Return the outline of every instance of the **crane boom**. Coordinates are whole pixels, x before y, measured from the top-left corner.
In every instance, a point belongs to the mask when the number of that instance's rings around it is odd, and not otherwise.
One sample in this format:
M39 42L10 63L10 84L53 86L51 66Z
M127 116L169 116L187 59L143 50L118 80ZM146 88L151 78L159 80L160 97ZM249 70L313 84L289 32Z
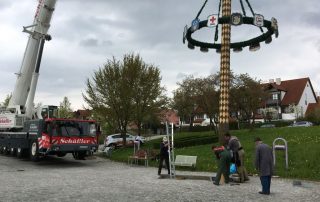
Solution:
M86 156L90 155L97 150L100 131L99 127L94 120L83 120L60 118L56 118L57 106L49 105L38 107L36 113L33 113L33 105L39 74L40 66L45 40L49 40L52 38L47 33L50 26L51 19L55 6L57 0L39 0L39 2L33 25L25 27L23 31L29 34L29 38L21 66L9 106L5 109L0 108L0 153L7 153L16 154L19 158L29 153L31 160L36 161L48 155L56 155L61 158L70 152L76 160L83 160Z
M50 40L51 36L47 34L50 27L50 23L55 6L57 0L39 0L38 6L36 12L34 19L33 24L29 26L23 27L23 31L29 34L27 45L24 54L20 70L17 74L17 78L13 93L6 110L0 112L0 130L15 130L22 129L26 119L32 119L33 105L35 94L39 73L40 64L41 60L44 43L45 40ZM49 112L54 109L48 105L45 112ZM36 117L42 118L40 110L40 116Z
M36 63L40 47L40 41L45 38L49 38L48 37L47 33L50 26L50 23L56 2L56 0L39 0L38 7L35 16L33 24L24 28L24 32L29 33L29 37L28 41L19 73L17 73L17 79L13 93L9 103L8 108L15 108L18 106L22 109L24 108L29 95L34 71L35 73Z

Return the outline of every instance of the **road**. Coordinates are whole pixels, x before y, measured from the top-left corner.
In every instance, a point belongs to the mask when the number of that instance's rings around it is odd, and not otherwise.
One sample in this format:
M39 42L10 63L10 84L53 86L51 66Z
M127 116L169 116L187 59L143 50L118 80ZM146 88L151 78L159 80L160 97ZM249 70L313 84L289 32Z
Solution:
M302 186L292 186L292 180L277 179L273 179L271 187L271 195L267 196L261 195L257 193L261 189L258 177L251 177L249 182L239 185L229 186L231 185L214 186L211 181L199 180L186 180L158 179L156 167L130 166L97 157L90 160L78 161L74 160L69 156L62 158L57 158L51 157L35 163L25 159L18 159L14 157L0 155L0 202L13 201L87 201L160 201L239 201L320 201L320 183L302 182ZM185 172L177 171L177 174L210 175L212 173Z

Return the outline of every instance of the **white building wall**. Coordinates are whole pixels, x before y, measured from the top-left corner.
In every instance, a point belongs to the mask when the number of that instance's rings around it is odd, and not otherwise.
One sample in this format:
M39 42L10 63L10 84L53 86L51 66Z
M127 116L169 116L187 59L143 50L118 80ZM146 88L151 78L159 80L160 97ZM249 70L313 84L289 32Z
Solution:
M301 112L303 116L304 116L307 109L309 103L316 103L316 98L314 96L310 83L308 82L306 86L299 102L298 105L301 108Z
M280 98L282 101L284 97L286 92L282 91L280 93Z
M285 120L295 120L296 118L296 114L294 113L282 113L282 119Z

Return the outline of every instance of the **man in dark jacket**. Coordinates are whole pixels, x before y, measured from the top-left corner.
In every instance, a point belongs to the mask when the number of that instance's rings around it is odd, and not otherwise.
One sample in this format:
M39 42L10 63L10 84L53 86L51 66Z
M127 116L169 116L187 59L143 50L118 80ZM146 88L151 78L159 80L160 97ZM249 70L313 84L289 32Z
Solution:
M168 141L166 137L163 137L163 141L160 144L160 158L158 171L158 175L162 174L161 173L163 162L165 159L166 166L168 170L168 174L170 174L169 158L169 154L168 147L169 149L168 145L169 147Z
M256 146L255 159L255 166L259 173L261 183L262 187L262 191L258 193L268 195L270 194L271 177L273 173L273 153L271 148L266 144L264 144L260 138L256 138L255 141Z
M218 147L213 146L212 149L214 153L216 156L218 164L218 170L216 175L214 184L217 185L219 185L221 177L222 174L225 180L225 183L228 183L229 181L230 169L231 155L229 151L222 146Z

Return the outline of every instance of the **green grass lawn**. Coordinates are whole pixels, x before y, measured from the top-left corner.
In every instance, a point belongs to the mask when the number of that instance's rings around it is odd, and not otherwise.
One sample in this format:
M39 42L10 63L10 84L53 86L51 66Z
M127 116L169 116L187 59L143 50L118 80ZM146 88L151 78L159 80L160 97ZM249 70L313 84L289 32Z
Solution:
M241 142L246 154L246 167L249 173L255 174L256 172L253 165L254 157L254 138L258 136L263 140L263 142L271 146L275 138L281 137L287 140L288 144L289 170L285 170L285 160L284 151L276 151L276 165L275 174L287 178L294 178L320 181L320 127L317 126L305 128L301 127L289 128L291 127L275 128L266 128L256 129L252 131L244 130L230 131L231 134L237 136ZM177 148L174 150L175 154L189 155L193 155L197 156L197 165L195 171L204 171L215 172L217 168L217 163L211 151L212 144L208 144L206 145L200 145L191 147ZM113 152L111 159L113 160L126 162L129 155L133 154L133 148L124 148L122 149L118 149ZM202 135L214 132L202 132L200 133L191 133L175 134L175 137L193 135L197 134ZM155 141L150 141L141 148L150 149ZM152 161L148 164L152 166L157 166L157 162ZM176 169L187 169L189 168L178 168Z

